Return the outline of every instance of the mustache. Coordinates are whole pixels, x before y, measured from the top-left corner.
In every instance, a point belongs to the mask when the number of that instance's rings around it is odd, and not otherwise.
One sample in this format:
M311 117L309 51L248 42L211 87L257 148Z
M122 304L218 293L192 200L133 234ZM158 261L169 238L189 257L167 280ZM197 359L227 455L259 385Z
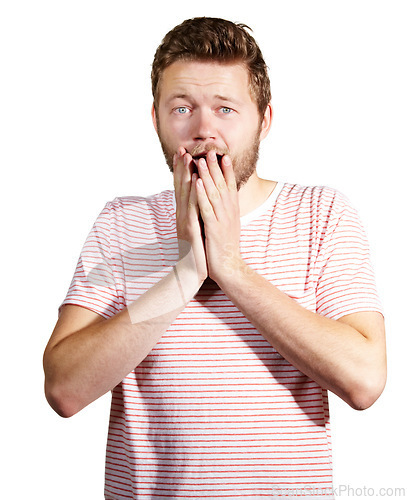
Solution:
M225 148L219 147L214 144L199 144L193 148L192 151L188 151L191 155L193 158L206 156L208 152L213 151L219 156L230 155L229 149Z

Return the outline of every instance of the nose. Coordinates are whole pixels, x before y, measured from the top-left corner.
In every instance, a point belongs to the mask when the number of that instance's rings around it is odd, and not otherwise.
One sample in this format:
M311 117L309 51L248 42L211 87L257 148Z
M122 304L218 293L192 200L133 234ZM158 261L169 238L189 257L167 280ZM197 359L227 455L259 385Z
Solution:
M216 131L215 118L211 109L201 108L195 113L195 117L193 133L193 138L195 141L199 141L216 140Z

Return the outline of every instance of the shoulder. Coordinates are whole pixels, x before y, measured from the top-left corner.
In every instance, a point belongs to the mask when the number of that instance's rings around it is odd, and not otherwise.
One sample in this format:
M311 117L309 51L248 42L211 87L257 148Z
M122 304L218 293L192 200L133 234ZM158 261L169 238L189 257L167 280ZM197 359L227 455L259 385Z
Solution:
M298 184L285 183L282 190L281 195L293 201L301 201L306 202L310 200L315 203L326 203L339 201L343 203L347 201L347 199L345 195L336 189L331 187L321 185L313 186L306 186Z
M346 196L341 192L334 188L326 186L307 186L296 184L286 183L283 188L278 199L281 204L286 204L287 206L296 207L301 210L308 210L317 213L321 215L325 214L331 216L339 215L345 211L349 210L353 211L352 205Z
M125 211L132 212L137 211L143 212L153 210L163 210L170 209L173 205L173 190L166 190L146 197L138 196L127 196L117 197L107 203L107 205L111 211L116 212Z
M112 223L121 221L128 222L141 222L154 219L164 219L173 218L173 214L175 214L173 190L167 190L146 197L138 196L128 196L116 197L111 201L107 202L101 214L108 217Z
M343 230L352 229L351 231L362 232L362 224L358 214L346 196L338 190L327 186L307 186L286 183L284 186L277 200L276 215L280 218L282 223L287 224L295 225L296 230L309 231L314 235L316 241L326 238Z

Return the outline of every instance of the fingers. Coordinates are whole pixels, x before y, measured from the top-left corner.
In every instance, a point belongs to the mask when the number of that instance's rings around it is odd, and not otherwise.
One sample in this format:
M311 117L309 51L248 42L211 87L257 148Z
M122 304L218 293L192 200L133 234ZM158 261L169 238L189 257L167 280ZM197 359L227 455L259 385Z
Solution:
M237 190L236 179L232 164L232 162L229 156L225 155L222 159L222 169L226 185L231 192L236 192Z
M198 170L200 178L197 183L198 200L199 208L202 214L204 221L208 222L215 217L217 219L221 218L225 215L225 211L230 211L230 207L237 204L237 192L235 175L233 169L232 163L228 155L223 156L222 161L222 170L219 164L215 151L212 151L207 154L207 160L201 158L198 163Z
M177 208L177 212L181 212L186 213L191 188L193 165L192 156L186 152L185 148L180 147L173 157L173 178Z
M235 175L230 157L226 155L222 157L221 167L218 162L218 158L215 151L208 152L206 159L202 158L197 162L199 179L193 173L195 163L191 156L184 147L179 147L173 159L174 184L178 215L183 218L187 217L191 220L201 213L203 220L209 221L223 216L228 207L237 203L237 192Z
M180 147L173 157L173 175L174 187L177 195L177 192L181 186L183 178L185 174L184 169L185 164L184 163L184 156L186 152L184 148Z
M235 174L233 168L231 158L227 155L223 155L221 163L221 167L219 166L217 156L214 151L208 152L206 163L204 159L200 159L198 163L198 169L200 176L203 180L206 189L216 197L215 188L221 196L226 191L233 192L237 191Z
M218 219L215 214L213 203L213 199L211 202L208 196L204 182L202 178L198 178L196 181L196 186L197 200L199 208L199 211L202 217L204 224L207 224Z
M192 176L191 183L191 187L189 199L188 204L188 216L191 217L191 215L194 219L199 215L198 200L197 189L196 184L198 177L196 173L193 173Z
M178 238L187 241L191 244L196 240L202 240L200 223L199 222L199 210L196 186L197 174L193 172L194 163L191 156L184 148L180 147L173 157L173 164L174 184L176 204L176 218Z
M224 176L219 166L217 156L215 151L210 151L207 155L207 164L209 172L215 186L216 186L217 190L221 192L225 190L227 187Z

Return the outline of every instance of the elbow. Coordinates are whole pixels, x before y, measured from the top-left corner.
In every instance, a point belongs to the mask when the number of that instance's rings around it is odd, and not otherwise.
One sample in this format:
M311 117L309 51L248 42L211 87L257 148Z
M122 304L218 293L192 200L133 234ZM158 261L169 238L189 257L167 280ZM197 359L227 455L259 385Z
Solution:
M63 418L70 418L81 410L83 406L79 406L78 395L78 391L69 386L66 381L67 377L57 371L54 365L47 356L47 351L44 353L43 366L45 378L44 381L44 391L47 402L56 413Z
M81 410L81 409L75 400L71 397L60 387L50 384L45 381L45 396L48 402L51 407L60 417L65 418L69 418L73 416Z
M359 381L353 385L353 389L349 393L346 399L347 403L354 409L360 411L365 410L372 406L378 399L384 390L386 383L386 373L376 375L375 377L371 376Z

